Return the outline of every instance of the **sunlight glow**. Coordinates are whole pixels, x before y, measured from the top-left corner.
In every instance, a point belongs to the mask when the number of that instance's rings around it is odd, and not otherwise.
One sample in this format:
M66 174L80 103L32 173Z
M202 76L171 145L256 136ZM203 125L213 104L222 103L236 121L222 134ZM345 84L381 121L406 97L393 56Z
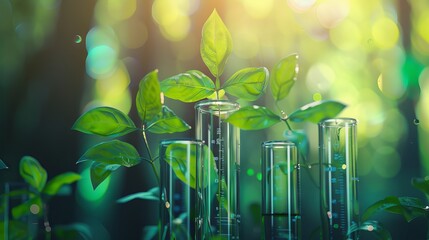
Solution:
M155 21L159 24L161 32L165 38L171 41L179 41L183 39L188 35L191 25L191 21L189 15L193 10L198 3L197 1L173 0L155 0L152 6L152 16Z
M375 23L373 25L371 31L374 42L376 46L382 49L388 49L394 47L397 43L399 39L399 30L397 24L390 18L386 17L382 17L378 19L377 19Z
M241 1L244 6L244 7L249 15L250 16L257 19L261 19L266 17L271 13L273 5L273 0L266 0L262 1L258 0L241 0Z

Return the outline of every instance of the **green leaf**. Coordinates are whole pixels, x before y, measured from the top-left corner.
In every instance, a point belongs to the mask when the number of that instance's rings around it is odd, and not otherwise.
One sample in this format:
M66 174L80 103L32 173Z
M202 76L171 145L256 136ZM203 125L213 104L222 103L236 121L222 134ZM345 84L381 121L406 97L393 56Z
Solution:
M216 10L214 10L205 23L202 30L202 36L200 49L200 53L203 61L210 71L216 78L220 77L224 70L225 65L228 58L232 50L232 39L230 34L228 30L222 20L219 16Z
M53 233L56 238L54 239L71 240L89 240L93 239L93 237L90 226L86 224L80 223L72 223L74 224L62 225L56 225L53 229Z
M146 75L139 83L139 88L136 99L136 105L140 119L145 123L151 120L160 112L162 107L160 93L161 95L160 85L158 81L158 71L154 70Z
M270 82L271 90L274 100L278 101L283 99L288 96L291 89L295 83L298 72L298 54L293 54L283 59L275 65L272 71L270 78Z
M140 163L141 159L136 149L131 144L118 140L110 140L112 141L103 142L96 145L87 150L76 163L80 163L86 161L93 161L106 164L113 164L127 167L131 167Z
M226 120L228 122L244 130L257 130L267 128L281 121L281 118L265 107L255 106L248 106L241 108L230 115Z
M191 145L192 147L188 149L188 145L179 143L175 143L170 145L166 148L164 159L160 159L163 161L166 161L171 167L177 178L178 178L183 182L193 188L195 188L196 184L196 167L197 151L196 147ZM215 164L213 154L207 146L208 145L203 145L203 151L200 156L203 157L206 167L210 164L213 166L211 169L215 169ZM207 175L204 175L204 185L213 184L217 177L217 173L213 170L209 175L213 178L209 179ZM187 157L189 154L189 158Z
M183 182L193 188L197 187L196 186L196 167L197 151L196 146L178 143L174 143L169 145L165 151L164 159L160 160L165 161L170 165L176 176L178 178Z
M36 159L30 156L25 156L21 159L20 164L20 174L24 179L24 180L38 191L41 192L45 185L47 180L47 173L46 171L40 164Z
M258 99L264 92L266 86L268 74L268 70L263 67L259 68L248 68L242 69L238 71L229 78L222 87L227 93L241 99L248 101L254 101Z
M213 100L226 99L227 99L225 95L225 90L221 89L219 90L214 92L214 93L207 97L207 99Z
M77 121L73 125L72 129L85 133L90 134L94 134L102 136L121 136L131 132L137 130L137 129L133 122L127 115L120 111L114 108L108 107L99 107L90 110L79 117Z
M62 187L67 184L70 184L77 181L81 179L81 177L79 174L72 172L67 172L62 174L58 175L52 179L47 183L45 188L43 189L43 193L44 193L51 196L56 195L61 188Z
M17 206L12 208L12 215L14 219L18 219L26 215L34 214L40 216L42 215L43 211L43 206L41 198L36 196L36 197L31 198L27 201ZM37 208L33 207L37 205ZM31 212L30 209L34 209Z
M347 106L337 101L326 100L328 101L319 101L308 104L295 111L289 115L288 119L294 122L298 122L309 121L314 123L318 123L322 120L335 117Z
M6 164L0 159L0 170L3 169L7 169L8 168Z
M110 176L113 171L117 170L120 166L121 165L115 164L109 164L98 162L93 162L91 165L90 172L90 176L92 185L94 190L106 179Z
M159 230L159 226L153 225L149 226L144 226L143 231L143 236L144 236L142 240L151 240L156 239ZM164 239L166 238L161 238Z
M305 157L309 151L309 147L307 135L303 130L296 130L292 131L290 130L286 130L284 134L285 139L290 141L296 144L298 147L300 154L304 155Z
M19 240L28 240L30 235L29 228L28 229L27 223L19 221L13 220L9 220L8 223L8 239ZM5 222L4 221L0 221L0 236L5 236L5 227L7 226Z
M192 70L185 73L179 74L166 79L160 82L161 90L166 97L184 102L195 102L208 97L215 92L215 86L212 80L201 72L196 70Z
M414 219L420 216L424 216L427 214L426 207L419 198L405 197L399 197L391 196L386 198L375 203L369 207L367 209L362 216L362 220L365 221L374 214L381 211L385 211L398 214L404 216L405 220L409 222Z
M419 190L428 196L429 196L429 177L424 177L426 178L413 178L412 181L412 186Z
M146 192L141 192L132 194L121 198L116 201L119 203L125 203L136 199L149 200L153 200L158 201L160 200L159 195L159 187L155 187Z
M366 221L358 225L354 224L348 229L347 236L355 232L360 231L370 232L378 238L376 239L385 240L389 240L393 239L389 231L377 221L376 221L370 220L372 221Z
M188 130L192 128L185 121L180 118L170 109L166 106L164 105L161 112L153 119L148 124L147 130L153 133L161 134L166 133L168 133L183 132Z

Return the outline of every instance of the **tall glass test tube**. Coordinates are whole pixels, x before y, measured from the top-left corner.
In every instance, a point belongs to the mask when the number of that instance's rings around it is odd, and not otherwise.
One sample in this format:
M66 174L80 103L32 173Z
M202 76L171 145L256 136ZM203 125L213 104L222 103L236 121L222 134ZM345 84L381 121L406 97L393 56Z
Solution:
M297 147L294 143L285 141L267 141L262 144L262 211L264 226L264 239L291 239L296 240L301 239L301 225L300 192L300 173Z
M204 223L202 223L203 229L201 239L239 239L239 226L240 222L239 199L239 183L240 161L239 155L240 147L240 142L239 129L229 123L224 121L229 115L239 109L239 104L221 100L208 100L196 104L196 138L203 141L208 147L207 156L204 157L209 161L203 161L201 169L201 185L203 219Z
M356 130L356 120L349 118L339 118L335 119L328 119L319 123L319 146L320 168L321 196L321 213L322 221L323 239L358 239L357 231L348 235L349 230L356 227L359 222L358 187L358 178L356 164L357 153Z
M199 213L196 202L196 190L197 166L201 160L203 145L202 141L182 140L165 140L160 142L160 175L161 179L160 210L160 216L159 239L196 239L196 233L199 227L196 223Z

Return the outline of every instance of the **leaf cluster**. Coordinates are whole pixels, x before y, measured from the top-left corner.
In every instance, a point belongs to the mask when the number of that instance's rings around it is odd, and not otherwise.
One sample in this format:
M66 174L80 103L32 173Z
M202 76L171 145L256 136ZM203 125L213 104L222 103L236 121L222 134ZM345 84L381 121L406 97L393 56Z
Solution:
M80 175L74 172L65 172L54 177L48 181L48 176L47 172L39 162L33 156L25 156L20 159L19 170L20 175L28 185L28 187L11 191L4 194L1 197L5 199L10 198L19 198L26 199L26 201L16 206L11 209L12 219L9 224L15 238L13 239L28 239L29 234L26 224L21 221L22 218L31 215L35 215L39 217L43 216L47 202L54 196L60 194L62 190L71 184L81 179ZM2 227L4 226L3 222L0 222L0 232L6 231ZM1 234L2 237L5 234Z
M409 197L405 196L401 197L393 196L389 196L385 198L374 203L367 208L362 216L362 221L370 221L369 219L379 212L386 212L400 215L408 222L420 217L425 217L423 218L429 219L429 209L427 201L426 202L421 199L414 197ZM413 178L411 182L412 186L416 189L420 191L429 199L429 177L424 178ZM384 237L380 239L391 239L391 237ZM429 229L427 235L429 237ZM384 230L385 232L388 230Z
M162 103L160 85L158 78L158 71L154 70L148 74L140 81L135 103L139 117L141 121L141 127L136 127L136 125L128 115L117 109L110 107L98 107L90 110L81 115L73 125L72 129L88 134L97 135L107 137L119 137L135 131L141 131L143 135L147 149L149 150L146 134L148 132L159 134L188 131L191 127L186 122L179 117L167 106ZM142 158L136 148L132 145L126 142L116 139L112 139L95 145L88 149L76 163L91 162L90 172L91 180L94 189L115 171L121 167L131 167L141 163ZM154 159L148 150L150 158L146 160L153 164Z
M166 97L184 102L195 102L206 98L211 99L220 99L224 97L225 93L240 99L248 101L256 101L264 92L267 84L268 70L264 67L250 67L238 70L223 83L221 83L221 77L224 71L228 58L232 51L232 36L215 9L205 23L202 30L202 37L200 47L201 58L214 78L213 80L202 72L198 70L192 70L172 76L161 81L161 90Z

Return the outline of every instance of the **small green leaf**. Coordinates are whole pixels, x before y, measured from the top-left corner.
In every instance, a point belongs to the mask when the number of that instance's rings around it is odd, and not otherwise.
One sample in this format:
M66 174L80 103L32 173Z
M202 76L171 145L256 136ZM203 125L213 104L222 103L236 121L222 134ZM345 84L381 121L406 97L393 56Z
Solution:
M92 185L94 190L107 178L111 175L112 172L116 170L121 166L117 164L109 164L98 162L93 162L91 165L90 172L90 176Z
M161 112L154 118L148 124L147 130L153 133L161 134L166 133L170 133L183 132L188 130L191 128L185 121L180 118L170 109L166 106L164 105Z
M386 198L375 203L369 207L367 209L362 216L362 220L365 221L374 214L381 211L385 211L398 214L404 216L405 220L409 222L414 219L420 216L424 216L427 214L426 207L421 201L421 200L417 198L407 197L399 197L391 196Z
M144 236L142 240L151 240L156 239L159 229L159 227L155 225L150 225L152 226L144 226L143 230L143 234L142 235ZM164 239L166 238L161 238Z
M389 240L393 239L389 231L377 221L371 221L373 220L369 221L366 221L358 225L357 224L353 224L348 230L347 236L355 232L360 231L370 232L374 234L373 235L377 236L377 239L384 240Z
M232 39L230 34L228 30L222 20L215 9L205 23L202 30L202 36L200 49L200 53L203 60L205 64L213 75L217 78L223 73L226 62L232 50Z
M160 200L159 193L159 187L155 187L146 192L141 192L132 194L121 198L116 201L119 203L126 203L133 200L137 199L148 200L153 200L158 201Z
M227 99L225 95L225 90L221 89L219 91L215 91L214 93L207 97L207 99L214 100Z
M160 112L162 107L160 93L161 95L160 85L158 81L158 71L154 70L146 75L139 83L139 88L136 99L136 105L140 119L145 123L151 120Z
M40 197L35 197L31 198L27 201L17 206L12 208L12 215L14 219L18 219L26 215L34 214L38 216L41 216L43 212L43 206L42 201ZM34 206L37 205L37 209L31 206ZM31 212L30 209L34 209Z
M120 111L114 108L108 107L99 107L90 110L82 115L78 119L73 126L72 129L85 133L90 134L94 134L102 136L121 136L131 132L137 130L137 129L133 122L127 115Z
M258 106L247 106L242 108L241 108L230 115L226 120L228 122L244 130L257 130L267 128L281 121L281 118L275 114L267 108Z
M232 95L238 98L248 101L254 101L258 99L264 92L266 86L268 74L268 70L263 67L259 68L248 68L242 69L238 71L229 78L222 87L227 93Z
M38 191L41 192L42 190L45 186L47 179L47 173L46 171L40 164L36 159L30 156L25 156L21 159L20 164L20 174L24 179L24 180Z
M196 146L192 145L183 144L177 143L173 143L168 146L165 152L164 159L160 160L165 161L170 165L176 176L178 178L183 182L193 188L197 187L196 186L196 167L197 151Z
M335 117L347 106L337 101L326 100L328 101L319 101L308 104L295 111L289 115L288 119L294 122L298 122L309 121L314 123L318 123L322 120Z
M56 238L54 239L69 240L89 240L93 239L93 237L90 226L86 224L80 223L72 223L74 224L62 225L56 225L53 229L53 233Z
M196 70L191 70L184 73L179 74L166 79L160 82L161 90L166 97L184 102L195 102L200 100L206 98L211 95L215 92L215 86L212 80L201 72Z
M93 161L106 164L111 164L123 166L127 167L131 167L140 163L141 159L136 149L131 144L118 140L110 140L112 141L103 142L96 145L87 150L76 163L80 163L86 161Z
M278 63L275 66L272 71L270 78L270 82L271 90L274 100L278 101L283 99L288 96L291 89L295 83L298 72L298 54L293 54L283 59Z
M419 190L428 196L429 196L429 177L424 177L426 178L413 178L412 181L412 186Z
M7 169L8 168L6 164L0 159L0 170L3 169Z
M47 194L52 196L57 194L61 187L67 184L70 184L77 181L81 179L81 177L79 174L72 172L68 172L58 175L52 179L47 183L45 188L43 189L43 193Z
M5 236L5 227L8 227L8 239L19 240L28 240L30 235L29 228L26 222L24 222L13 220L9 220L7 225L4 221L0 221L0 236Z
M307 135L303 130L296 130L292 131L290 130L286 130L284 134L285 139L295 143L299 150L300 154L304 155L305 157L309 151L309 147Z

